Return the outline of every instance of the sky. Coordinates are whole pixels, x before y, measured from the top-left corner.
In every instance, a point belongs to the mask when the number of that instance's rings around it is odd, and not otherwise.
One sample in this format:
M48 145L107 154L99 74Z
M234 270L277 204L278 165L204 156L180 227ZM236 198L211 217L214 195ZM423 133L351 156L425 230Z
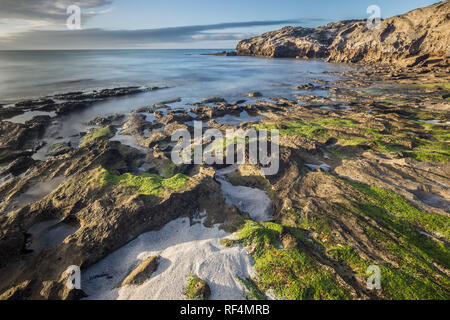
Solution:
M316 27L334 21L349 19L368 19L367 8L371 5L380 6L382 18L386 18L439 2L435 0L279 0L108 0L0 0L0 49L6 50L17 49L116 49L135 48L139 49L152 48L213 48L230 49L235 48L239 40L280 28L286 25L308 27ZM70 30L67 26L67 20L72 15L67 13L67 7L75 5L81 9L80 29Z

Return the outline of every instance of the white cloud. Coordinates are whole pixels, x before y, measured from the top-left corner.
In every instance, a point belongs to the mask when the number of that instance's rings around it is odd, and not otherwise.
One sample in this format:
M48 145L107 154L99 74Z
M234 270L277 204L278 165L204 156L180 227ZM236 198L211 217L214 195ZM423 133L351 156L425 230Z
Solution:
M224 23L208 25L201 25L155 29L123 30L88 29L76 30L35 30L24 32L13 33L6 37L0 36L0 48L4 47L20 49L87 49L110 48L133 48L145 46L150 47L160 44L174 43L183 44L188 44L193 41L214 41L239 40L247 37L251 34L239 32L223 32L223 30L241 28L249 28L265 26L277 26L301 22L290 20L280 20L278 21L255 21L231 23Z
M11 19L22 20L24 26L31 21L37 21L41 24L45 23L48 25L64 25L67 18L66 10L68 6L73 5L79 6L83 12L87 12L86 17L91 17L96 15L108 13L112 8L107 9L95 10L97 8L101 8L112 4L114 0L79 0L77 1L69 0L0 0L0 22L6 19Z

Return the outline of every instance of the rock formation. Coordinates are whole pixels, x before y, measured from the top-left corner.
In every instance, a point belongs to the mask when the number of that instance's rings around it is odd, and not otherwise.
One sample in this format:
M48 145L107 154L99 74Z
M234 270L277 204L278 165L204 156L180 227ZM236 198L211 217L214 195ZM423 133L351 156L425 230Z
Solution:
M393 17L382 21L379 28L369 29L366 20L350 20L333 23L317 28L285 27L280 30L266 33L256 37L242 41L238 44L237 49L239 55L250 55L280 58L284 57L317 58L324 59L328 61L358 63L356 62L395 64L403 66L430 65L449 65L450 33L450 2L444 1L427 7L414 10L405 14Z
M140 285L150 278L150 276L154 273L158 266L158 256L152 256L141 262L121 283L120 286L133 285Z

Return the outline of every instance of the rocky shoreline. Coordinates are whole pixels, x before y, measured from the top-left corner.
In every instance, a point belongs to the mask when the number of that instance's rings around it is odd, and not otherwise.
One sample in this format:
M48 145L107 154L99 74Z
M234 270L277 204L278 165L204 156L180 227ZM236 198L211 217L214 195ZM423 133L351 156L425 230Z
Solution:
M82 293L64 288L62 275L68 265L88 267L143 233L160 228L173 219L187 216L193 218L196 212L207 211L206 226L220 224L229 232L237 231L250 216L227 202L215 177L218 168L213 166L174 166L170 160L170 133L179 128L189 129L188 121L201 120L211 128L278 128L281 132L281 170L276 176L261 176L256 167L244 166L226 176L233 185L257 188L266 192L273 202L274 223L281 228L276 237L288 253L297 252L307 256L318 275L325 272L335 286L338 298L408 298L395 286L378 293L365 290L363 275L341 255L344 248L365 262L382 263L395 276L410 277L412 272L424 272L417 280L416 297L448 298L445 280L448 276L448 266L444 258L448 249L449 195L448 128L448 75L437 73L418 74L410 70L397 71L377 69L349 73L335 83L316 82L292 85L299 90L297 101L280 98L263 99L252 105L241 101L231 105L223 99L215 99L215 107L198 102L189 110L172 110L163 104L136 110L128 114L92 119L97 128L80 134L80 146L65 146L44 161L32 160L31 155L51 119L47 116L38 116L23 124L1 121L3 161L10 163L2 169L0 192L2 198L0 222L2 231L0 245L2 298L63 299L81 297ZM28 251L29 231L35 224L51 220L76 230L54 246L38 252ZM187 181L180 189L164 188L146 195L136 184L112 182L120 175L141 176L144 172L169 179L183 175ZM369 214L363 208L369 203L381 213L388 209L384 200L374 199L365 186L381 190L407 207L407 211L394 213L392 220ZM251 116L260 116L263 120L230 124L215 122L225 115L239 118L244 111ZM118 132L133 139L136 147L110 140ZM252 280L262 292L271 289L273 284L257 277ZM52 185L47 192L30 198L39 182ZM316 88L329 89L329 96L314 96ZM404 266L404 255L412 255L417 259ZM278 298L296 298L283 291L275 293ZM386 243L401 243L401 249L392 250ZM419 211L417 218L407 216L408 210ZM436 253L418 252L425 245ZM322 298L327 298L323 288L315 288ZM154 116L149 122L146 115L150 113ZM397 229L400 223L408 230ZM264 223L257 228L268 228Z
M174 100L139 108L127 114L112 114L92 119L85 130L65 141L47 147L44 159L33 158L43 147L43 138L51 125L104 99L158 89L132 87L88 93L79 92L17 103L15 107L0 108L0 299L81 299L87 296L168 297L200 299L211 297L235 297L238 292L245 299L450 299L449 227L450 223L449 77L448 66L437 66L441 61L409 67L373 65L338 74L340 80L326 81L314 77L307 82L290 84L298 93L295 98L263 97L257 91L249 93L250 101L227 102L223 97L209 98L176 110L170 107ZM221 131L238 128L276 129L280 131L280 171L274 176L263 176L258 165L241 165L231 169L221 165L174 165L170 159L173 143L170 136L177 129L194 130L191 124L195 119ZM226 281L222 284L235 289L228 296L220 295L220 279L211 275L210 270L170 269L175 274L181 270L187 280L186 289L168 293L139 295L146 290L145 281L157 281L168 267L167 261L190 248L165 248L158 253L140 247L138 239L147 238L156 244L166 232L157 232L167 226L189 231L191 227L208 235L204 259L225 251L232 258L224 260ZM106 288L106 292L87 292L66 287L67 266L78 265L87 275L88 289ZM366 268L371 265L380 266L383 277L381 290L367 290ZM130 261L121 261L119 270L103 267L112 254L127 257L127 243L130 247ZM16 115L37 111L52 112L52 115L38 115L22 124L7 121ZM270 218L256 220L254 203L266 205ZM252 191L261 197L243 197ZM206 240L186 236L189 241Z

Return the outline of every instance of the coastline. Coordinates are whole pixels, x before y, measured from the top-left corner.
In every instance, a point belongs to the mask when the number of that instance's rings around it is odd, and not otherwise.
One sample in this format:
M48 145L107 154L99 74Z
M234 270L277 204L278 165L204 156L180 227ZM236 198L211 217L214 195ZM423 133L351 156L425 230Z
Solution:
M320 299L331 300L449 300L450 252L450 148L450 82L449 67L440 60L430 64L428 57L412 67L359 62L342 72L321 71L335 80L309 74L300 81L274 83L296 92L293 96L264 96L257 87L243 99L232 101L226 96L195 98L179 96L124 112L105 111L84 121L75 120L78 115L105 102L144 93L155 94L168 87L123 87L86 92L71 92L24 101L0 108L0 300L30 299L73 300L88 298L210 298L302 300ZM225 132L232 129L279 130L279 171L272 175L263 175L261 164L246 163L238 165L173 163L170 157L177 143L171 138L178 129L194 133L193 121L200 121L205 128ZM67 266L79 266L86 288L67 288ZM373 290L367 287L367 269L377 266L383 276L381 289ZM230 142L223 139L218 145L224 150ZM211 141L202 141L200 146L207 147Z

